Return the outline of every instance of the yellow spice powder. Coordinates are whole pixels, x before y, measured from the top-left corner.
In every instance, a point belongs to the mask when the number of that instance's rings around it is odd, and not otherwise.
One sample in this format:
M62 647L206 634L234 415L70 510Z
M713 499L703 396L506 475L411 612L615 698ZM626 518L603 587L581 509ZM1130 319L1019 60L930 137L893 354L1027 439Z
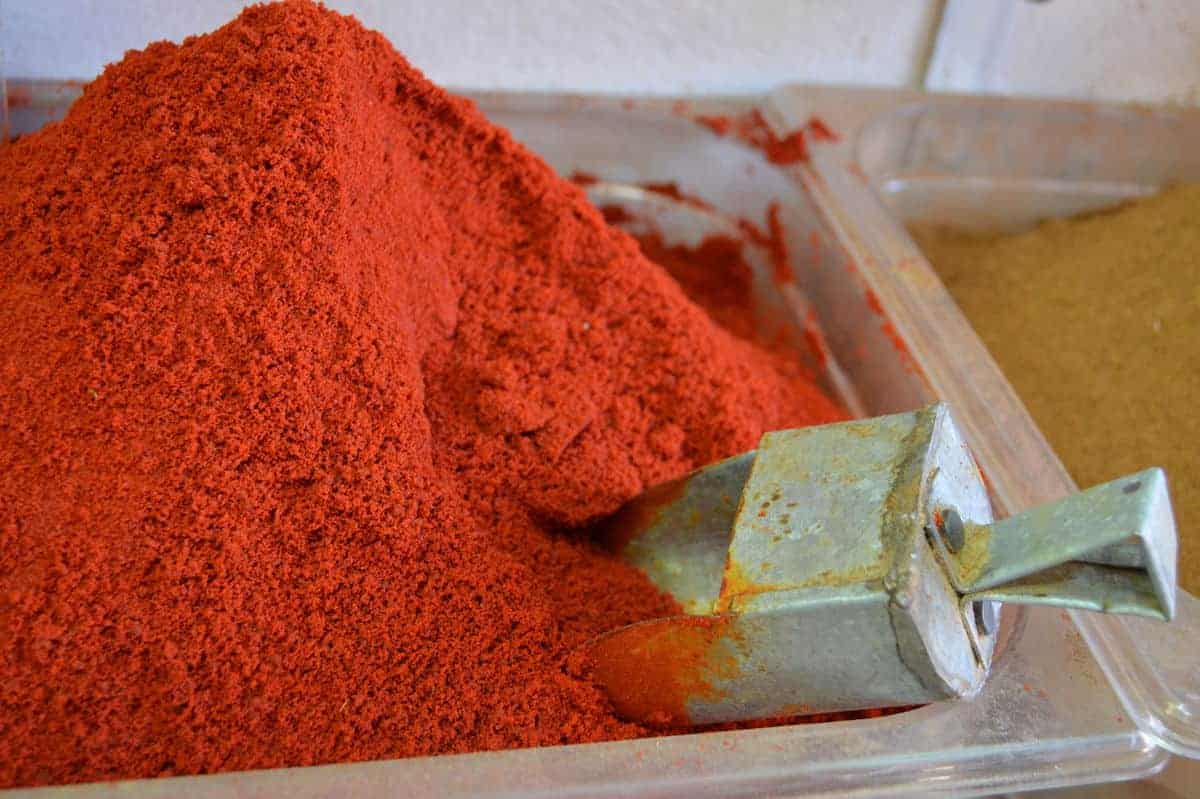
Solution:
M1020 234L975 234L917 225L911 233L1006 374L1077 483L1084 488L1155 464L1166 468L1181 541L1179 584L1194 594L1200 593L1200 185L1187 185L1108 211L1041 223L1036 229Z

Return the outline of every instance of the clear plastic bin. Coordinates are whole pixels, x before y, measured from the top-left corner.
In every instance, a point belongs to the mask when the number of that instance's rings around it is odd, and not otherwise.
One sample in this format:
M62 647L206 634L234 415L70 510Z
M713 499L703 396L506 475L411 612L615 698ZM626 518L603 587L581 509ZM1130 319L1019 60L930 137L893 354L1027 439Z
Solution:
M1178 644L1173 666L1151 666L1146 657L1166 659L1172 639L1196 642L1197 609L1185 601L1179 626L1141 629L1118 620L1092 621L1050 608L1006 608L1002 648L982 695L970 702L944 702L887 718L652 738L633 741L44 789L36 796L289 796L295 798L335 795L728 797L754 795L845 796L869 794L978 795L1139 777L1163 766L1172 739L1184 750L1195 728L1174 720L1197 708L1193 682L1200 655ZM611 184L675 181L685 193L705 198L719 211L761 224L776 201L799 286L782 289L779 301L804 316L812 309L837 369L825 375L828 383L859 414L907 410L939 397L949 399L978 452L1001 513L1061 495L1072 488L1061 467L990 358L855 161L886 171L880 152L906 151L893 140L905 127L868 121L912 98L904 93L795 89L749 100L679 102L496 94L480 96L481 107L565 174L586 171ZM737 114L757 104L786 130L817 114L842 135L841 141L814 146L812 162L780 169L734 139L717 137L690 119L697 114ZM30 89L29 104L11 114L17 134L57 116L71 93L59 88L10 84L10 91ZM1166 713L1165 696L1180 698L1177 717Z
M785 126L818 111L858 133L849 141L813 154L814 182L829 190L837 213L854 228L850 248L867 265L870 279L923 368L934 390L955 407L989 480L999 511L1010 512L1055 499L1075 490L1073 482L1008 383L899 221L926 221L984 230L1019 230L1042 219L1108 207L1175 182L1200 182L1200 110L1089 103L797 87L782 90L775 105ZM1071 615L1138 728L1159 745L1184 756L1200 759L1200 601L1180 590L1178 618L1167 626L1140 619L1076 612Z

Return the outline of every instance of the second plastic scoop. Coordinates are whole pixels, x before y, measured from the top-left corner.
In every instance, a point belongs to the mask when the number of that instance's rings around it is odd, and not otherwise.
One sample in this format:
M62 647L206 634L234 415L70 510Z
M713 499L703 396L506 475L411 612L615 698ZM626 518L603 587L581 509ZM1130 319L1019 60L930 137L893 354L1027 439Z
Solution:
M995 523L984 483L946 407L938 404L910 413L766 434L757 450L719 463L639 497L607 522L608 544L678 601L687 615L635 623L594 640L590 646L596 676L623 717L649 723L691 725L833 711L918 704L976 694L987 677L999 623L999 602L1045 604L1170 619L1174 613L1176 534L1163 470L1149 469Z

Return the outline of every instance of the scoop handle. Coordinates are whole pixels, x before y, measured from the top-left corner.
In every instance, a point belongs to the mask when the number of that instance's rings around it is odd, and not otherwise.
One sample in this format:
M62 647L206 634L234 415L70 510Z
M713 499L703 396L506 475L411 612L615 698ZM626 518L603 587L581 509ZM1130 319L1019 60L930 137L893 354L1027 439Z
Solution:
M950 567L953 582L966 603L987 600L1028 604L1045 604L1171 620L1175 610L1177 539L1165 474L1161 468L1151 468L1092 488L1047 505L1040 506L989 525L964 524L956 552L950 552L955 535L937 536L938 546Z

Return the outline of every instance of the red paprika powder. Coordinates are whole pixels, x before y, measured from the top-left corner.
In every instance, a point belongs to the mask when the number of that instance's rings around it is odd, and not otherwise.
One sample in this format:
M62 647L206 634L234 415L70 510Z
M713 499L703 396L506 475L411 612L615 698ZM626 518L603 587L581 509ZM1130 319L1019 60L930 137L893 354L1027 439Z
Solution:
M251 8L216 33L130 53L90 85L65 119L0 150L0 786L271 767L602 740L647 733L616 718L599 690L567 666L576 647L599 632L674 609L641 575L593 546L579 529L650 485L754 445L761 431L842 417L791 363L721 329L568 183L462 100L440 90L359 23L304 2Z
M743 254L744 242L726 235L710 235L694 247L678 244L668 245L660 233L649 231L636 236L642 252L651 260L665 269L680 285L691 299L698 304L724 329L744 339L755 341L758 337L757 322L754 316L753 273Z

